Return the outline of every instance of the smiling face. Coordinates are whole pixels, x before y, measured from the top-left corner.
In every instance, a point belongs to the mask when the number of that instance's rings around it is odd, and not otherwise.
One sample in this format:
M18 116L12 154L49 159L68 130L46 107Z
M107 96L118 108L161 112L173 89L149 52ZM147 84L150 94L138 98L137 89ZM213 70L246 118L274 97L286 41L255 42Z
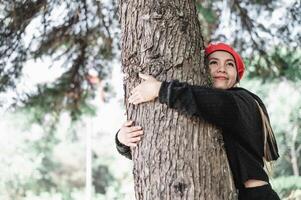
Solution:
M208 61L210 73L211 76L213 81L213 87L215 88L224 89L228 89L234 86L236 82L237 78L237 71L235 61L233 57L230 53L223 51L216 51L214 52L208 56Z

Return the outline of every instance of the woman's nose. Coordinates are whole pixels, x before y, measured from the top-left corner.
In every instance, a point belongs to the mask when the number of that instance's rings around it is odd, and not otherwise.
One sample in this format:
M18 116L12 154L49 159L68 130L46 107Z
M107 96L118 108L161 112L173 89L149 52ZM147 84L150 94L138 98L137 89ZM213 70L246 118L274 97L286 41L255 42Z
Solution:
M218 72L225 72L225 66L222 64L221 64L218 69Z

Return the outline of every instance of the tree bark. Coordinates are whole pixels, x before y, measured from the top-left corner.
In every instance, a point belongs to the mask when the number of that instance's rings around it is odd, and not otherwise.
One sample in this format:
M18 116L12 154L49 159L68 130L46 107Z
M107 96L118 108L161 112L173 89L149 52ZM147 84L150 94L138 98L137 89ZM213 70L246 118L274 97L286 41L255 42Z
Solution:
M128 103L129 92L142 81L137 77L139 72L153 75L160 81L168 81L174 79L196 85L208 84L208 75L204 63L204 46L194 0L178 0L174 1L164 0L119 0L119 7L120 20L122 33L122 62L124 77L125 104L128 118L133 120L144 128L144 138L132 152L134 164L134 173L135 195L137 200L197 200L204 199L209 200L236 199L235 189L224 148L221 134L215 127L196 118L180 114L176 110L170 109L156 101L142 104L135 106Z

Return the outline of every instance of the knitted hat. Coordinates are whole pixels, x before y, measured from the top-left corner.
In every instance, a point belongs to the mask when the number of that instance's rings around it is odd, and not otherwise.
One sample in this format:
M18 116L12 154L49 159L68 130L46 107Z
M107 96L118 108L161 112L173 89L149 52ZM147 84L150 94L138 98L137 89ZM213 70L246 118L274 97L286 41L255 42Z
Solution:
M229 45L224 43L210 43L205 49L205 55L206 57L210 55L210 54L215 52L216 51L225 51L229 53L234 57L237 70L239 79L240 81L244 73L245 68L244 63L242 59L238 53Z

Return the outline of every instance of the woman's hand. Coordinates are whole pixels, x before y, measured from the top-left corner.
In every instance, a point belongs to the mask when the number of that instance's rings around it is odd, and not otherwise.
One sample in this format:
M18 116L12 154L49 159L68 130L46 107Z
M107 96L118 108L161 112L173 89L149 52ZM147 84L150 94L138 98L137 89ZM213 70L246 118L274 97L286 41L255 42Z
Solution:
M133 121L129 120L130 121L125 122L122 126L118 133L117 138L119 142L127 146L129 146L136 147L138 142L141 140L143 133L143 131L141 127L139 126L132 126Z
M161 82L157 80L152 76L144 74L139 73L139 77L145 80L145 81L140 84L133 89L132 94L129 98L129 103L138 104L143 102L147 102L152 100L158 97L160 88L161 86Z

